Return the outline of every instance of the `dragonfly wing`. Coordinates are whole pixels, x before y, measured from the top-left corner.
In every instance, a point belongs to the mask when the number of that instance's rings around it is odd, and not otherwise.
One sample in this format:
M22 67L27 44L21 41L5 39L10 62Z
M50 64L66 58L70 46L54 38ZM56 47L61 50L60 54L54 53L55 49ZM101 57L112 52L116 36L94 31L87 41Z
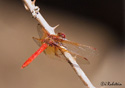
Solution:
M45 38L47 36L47 32L42 25L38 24L37 26L37 30L40 38L41 39Z
M50 58L61 61L66 61L65 57L64 56L61 51L60 51L58 47L52 46L51 48L50 46L45 50L45 54Z
M66 48L72 55L76 57L76 61L78 57L79 58L84 58L82 59L87 61L86 57L87 58L92 58L95 54L95 48L94 48L90 46L80 44L73 42L72 42L68 40L64 40L63 42L63 46L66 47Z
M77 54L76 54L69 52L79 64L90 64L90 63L87 58L84 57Z
M43 30L42 29L43 27L39 24L38 23L37 28L38 34L41 39L43 35Z

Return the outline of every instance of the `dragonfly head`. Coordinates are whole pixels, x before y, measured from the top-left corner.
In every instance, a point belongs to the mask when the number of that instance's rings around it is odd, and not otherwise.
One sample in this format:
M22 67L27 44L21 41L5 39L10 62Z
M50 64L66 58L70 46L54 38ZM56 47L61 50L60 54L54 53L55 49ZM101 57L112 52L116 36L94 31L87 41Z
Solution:
M58 36L62 38L65 38L66 37L64 33L58 33Z

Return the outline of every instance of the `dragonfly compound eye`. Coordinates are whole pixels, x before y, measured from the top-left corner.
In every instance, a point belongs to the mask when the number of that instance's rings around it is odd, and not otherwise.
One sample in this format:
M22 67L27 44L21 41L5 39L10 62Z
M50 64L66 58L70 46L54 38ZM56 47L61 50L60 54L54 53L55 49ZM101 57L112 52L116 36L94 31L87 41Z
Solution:
M58 33L58 37L59 36L63 38L65 38L65 34L63 33Z

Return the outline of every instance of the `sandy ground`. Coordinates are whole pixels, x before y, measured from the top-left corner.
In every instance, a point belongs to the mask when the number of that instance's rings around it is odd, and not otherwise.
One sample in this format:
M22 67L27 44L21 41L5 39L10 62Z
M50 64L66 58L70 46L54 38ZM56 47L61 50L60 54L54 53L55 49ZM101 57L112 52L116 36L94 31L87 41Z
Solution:
M31 55L39 48L36 44L32 39L33 36L38 37L36 27L38 23L35 19L32 18L30 13L25 10L21 1L20 2L5 0L1 0L0 5L0 88L56 88L85 88L85 87L79 78L68 63L62 62L57 60L53 60L49 58L43 53L37 57L37 59L32 62L28 67L24 69L20 69L25 60ZM94 85L98 88L102 87L107 88L125 88L125 81L123 77L124 77L125 71L125 63L123 55L123 47L120 47L115 44L116 42L116 36L110 32L106 30L109 29L109 28L99 22L85 18L82 18L73 14L63 11L57 10L43 6L41 6L41 12L44 17L51 26L56 26L54 25L60 24L60 26L55 30L63 32L66 34L67 39L83 44L93 46L97 48L97 55L91 58L89 58L89 60L91 64L89 65L80 65L83 70ZM118 82L122 84L122 86L100 86L101 82Z

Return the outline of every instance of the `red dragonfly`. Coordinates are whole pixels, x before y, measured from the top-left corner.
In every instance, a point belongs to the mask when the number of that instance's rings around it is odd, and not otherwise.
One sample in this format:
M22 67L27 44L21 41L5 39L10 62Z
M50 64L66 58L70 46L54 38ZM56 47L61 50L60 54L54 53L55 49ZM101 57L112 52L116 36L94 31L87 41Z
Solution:
M40 37L41 38L37 38L33 37L33 39L40 47L32 56L27 59L29 60L26 60L26 61L22 66L21 68L23 68L30 64L40 53L44 51L44 53L50 56L55 56L61 58L65 58L65 57L62 50L60 46L61 46L65 47L70 54L76 59L74 60L78 59L83 63L89 63L88 59L86 57L87 57L89 56L90 52L94 52L96 49L97 48L93 48L93 47L80 44L67 40L65 34L63 33L59 33L55 35L51 35L39 24L38 23L37 29L38 33ZM85 57L82 56L87 56Z

